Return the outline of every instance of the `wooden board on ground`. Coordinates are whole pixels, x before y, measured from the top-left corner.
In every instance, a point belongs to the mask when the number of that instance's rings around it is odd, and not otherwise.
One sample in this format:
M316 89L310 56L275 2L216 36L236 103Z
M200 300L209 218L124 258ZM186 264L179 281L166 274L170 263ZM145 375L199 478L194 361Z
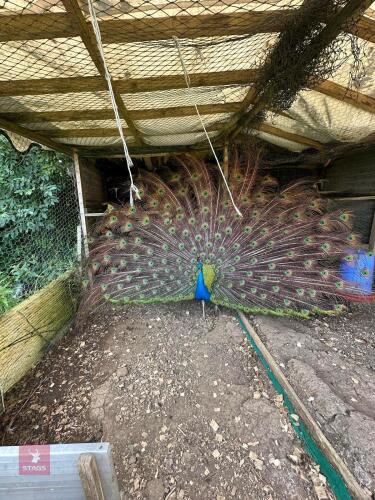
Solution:
M309 431L312 437L321 450L332 465L341 475L353 499L362 500L371 500L370 496L362 489L353 475L321 430L307 408L303 403L266 347L249 322L244 314L240 312L239 317L249 333L257 347L268 364L277 380L284 390L295 409Z

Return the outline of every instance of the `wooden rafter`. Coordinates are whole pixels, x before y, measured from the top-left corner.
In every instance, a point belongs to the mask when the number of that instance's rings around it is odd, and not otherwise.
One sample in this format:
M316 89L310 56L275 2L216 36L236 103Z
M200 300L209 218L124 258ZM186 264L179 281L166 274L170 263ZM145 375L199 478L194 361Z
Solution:
M105 69L97 45L92 27L86 20L78 4L77 0L61 0L68 14L77 28L79 34L90 56L103 80L105 80ZM135 139L137 144L143 144L143 141L139 132L135 126L122 99L121 94L117 91L115 83L113 86L115 100L117 105L120 116L125 119Z
M358 21L351 31L355 35L365 40L375 43L375 20L367 17L363 16Z
M0 118L0 129L15 133L19 135L32 141L45 146L54 150L62 152L71 156L73 153L72 148L63 144L54 141L40 132L34 131L20 126L10 121Z
M102 91L107 90L106 82L100 77L83 77L30 80L0 81L0 96L42 95ZM172 75L147 78L116 80L114 81L117 91L123 94L128 93L150 92L186 88L186 83L183 75ZM240 70L190 74L190 87L246 85L252 83L256 78L258 71L250 68L250 70ZM312 89L365 111L375 113L375 98L347 88L331 81L323 81ZM243 103L243 109L247 109L250 104L254 101L255 95L254 89L250 89Z
M189 38L195 38L205 36L227 36L281 31L284 23L293 12L293 10L275 10L270 12L264 11L239 12L228 14L212 14L169 16L163 18L157 17L150 17L126 19L114 19L99 21L103 43L107 44L116 43L127 43L170 39L174 36ZM45 14L33 15L25 15L7 16L5 24L0 26L0 41L9 41L35 39L49 39L59 37L69 37L80 36L80 32L67 15L63 14ZM62 0L67 11L66 0ZM85 24L88 24L83 15Z
M23 80L0 81L0 96L46 95L49 94L60 94L80 92L91 92L107 90L107 86L102 77L89 77L54 78ZM122 79L113 81L118 92L123 93L133 93L157 91L186 88L186 82L183 75L168 75L155 77L132 79ZM241 70L225 71L190 74L190 87L197 87L216 86L231 85L243 85L250 84L255 78L258 72L255 68L246 70Z
M258 130L265 133L300 144L312 147L316 149L321 150L324 148L324 144L314 140L298 134L292 133L270 125L265 123L261 123L263 124L256 125L251 128Z
M372 113L375 113L375 98L369 96L357 91L349 89L331 81L324 81L317 86L312 89L335 99L339 100L346 103L365 111Z
M117 137L118 133L117 128L99 128L97 129L74 129L49 131L49 136L56 138L73 138L71 139L89 137ZM324 150L324 144L301 135L289 132L267 124L262 124L257 127L254 127L255 129L280 138L320 150ZM215 123L206 127L207 132L212 132L220 130L222 125L221 123ZM202 132L202 127L198 127L193 130L188 131L183 133L184 136L187 133L198 133ZM124 134L128 137L132 135L129 129L125 127ZM151 135L166 136L171 134L165 133L156 133ZM174 136L180 134L173 132Z
M126 19L114 19L100 21L100 27L104 44L127 43L171 39L173 35L190 39L205 36L219 36L248 35L279 32L283 27L286 21L295 13L295 9L284 10L254 11L245 12L239 11L228 14L219 13L211 14L167 16L163 18L157 17L149 17ZM62 13L47 13L45 14L36 14L4 16L0 28L0 42L10 41L63 38L80 36L81 32L68 14ZM374 41L375 21L364 17L350 30L356 35L366 40ZM89 25L82 14L83 22ZM87 29L81 22L81 29Z
M73 129L47 130L43 130L42 132L52 138L71 138L94 137L118 137L118 128L82 128L80 129ZM220 129L221 123L214 123L214 124L206 126L206 131L216 131ZM192 130L188 130L185 132L181 132L181 134L198 133L202 132L202 127L198 125ZM124 135L129 137L133 135L132 134L129 128L123 128ZM171 135L171 133L161 133L157 132L154 134L148 134L151 135L155 135L160 136ZM173 132L173 135L179 135L179 132Z
M5 113L1 114L3 118L20 123L32 123L55 122L93 120L98 120L113 119L113 113L111 109L101 109L97 110L69 110L65 111ZM156 119L172 117L180 117L196 115L196 111L194 106L182 106L178 107L156 108L134 110L128 111L133 120L139 120ZM242 102L234 102L232 103L223 103L204 105L198 106L200 113L203 114L232 113L240 110Z

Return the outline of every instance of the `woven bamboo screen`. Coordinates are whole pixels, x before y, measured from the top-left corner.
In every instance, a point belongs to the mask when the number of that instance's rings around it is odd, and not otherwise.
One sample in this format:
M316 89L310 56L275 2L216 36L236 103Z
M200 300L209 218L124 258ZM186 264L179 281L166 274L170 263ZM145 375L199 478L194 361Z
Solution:
M298 11L304 2L296 0L92 0L99 22L107 64L113 80L116 100L129 146L135 150L155 150L159 147L191 146L204 142L205 138L193 104L198 105L208 131L213 140L220 138L228 125L251 108L252 84L265 60L266 54L276 43L288 19ZM98 49L92 28L86 0L0 0L0 127L46 146L68 152L74 147L82 154L120 151L120 143ZM302 92L286 114L268 113L264 122L249 130L269 141L296 151L311 147L319 148L330 142L359 141L375 131L375 85L374 81L375 13L369 2L364 1L366 9L351 29L361 49L362 74L354 89L348 89L353 60L350 44L342 49L342 60L331 78ZM174 36L179 39L182 57L191 80L191 92L187 89Z

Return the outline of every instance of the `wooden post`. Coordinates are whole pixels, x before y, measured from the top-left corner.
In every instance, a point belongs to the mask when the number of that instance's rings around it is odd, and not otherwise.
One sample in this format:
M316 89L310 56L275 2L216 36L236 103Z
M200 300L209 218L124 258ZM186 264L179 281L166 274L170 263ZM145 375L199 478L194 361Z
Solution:
M81 226L82 230L84 249L85 257L87 258L89 254L88 242L87 237L87 229L85 213L84 200L83 198L82 187L80 169L79 157L76 151L74 151L73 156L75 169L75 173L77 192L79 205Z
M226 139L224 144L223 159L223 172L226 179L228 179L229 172L228 167L228 142Z
M0 415L2 415L5 411L4 393L2 388L0 385Z
M372 226L370 234L369 243L369 251L375 253L375 211L374 214L372 224Z
M146 156L143 158L146 166L149 171L153 171L153 166L151 158L152 157Z
M95 457L92 453L86 453L85 454L81 454L78 460L78 466L79 474L84 491L86 500L105 500L103 489Z

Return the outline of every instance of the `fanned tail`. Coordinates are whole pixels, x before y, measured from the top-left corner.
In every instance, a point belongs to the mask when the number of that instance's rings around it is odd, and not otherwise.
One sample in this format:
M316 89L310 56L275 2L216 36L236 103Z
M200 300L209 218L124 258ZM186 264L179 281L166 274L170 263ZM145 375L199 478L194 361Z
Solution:
M242 156L235 154L230 164L229 184L234 198L243 215L236 214L216 168L192 156L176 158L176 167L168 171L163 178L153 173L142 174L137 182L142 192L142 202L133 206L111 206L96 232L90 255L88 304L95 304L102 298L115 302L132 303L164 302L194 298L199 261L207 279L209 269L211 302L246 311L307 315L311 311L339 311L343 307L341 297L344 285L339 275L339 262L356 243L357 238L350 230L351 213L344 211L327 212L326 202L318 197L310 182L297 181L279 190L277 181L270 175L260 176L260 155L256 152L251 155Z

